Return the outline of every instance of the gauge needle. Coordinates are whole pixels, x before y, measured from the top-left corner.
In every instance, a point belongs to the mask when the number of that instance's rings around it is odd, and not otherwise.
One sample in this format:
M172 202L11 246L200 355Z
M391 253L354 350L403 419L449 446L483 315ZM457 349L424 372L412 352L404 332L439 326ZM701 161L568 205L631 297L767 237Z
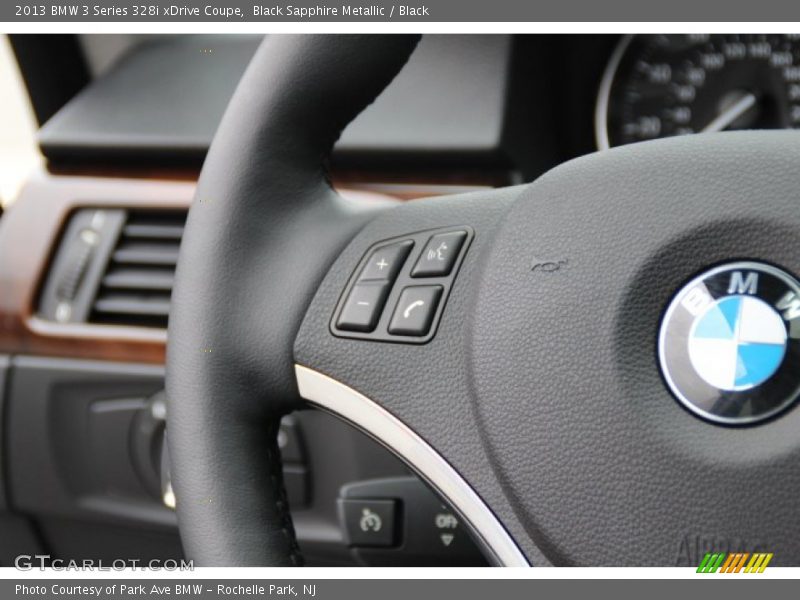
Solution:
M700 132L718 132L725 129L738 118L752 108L756 104L757 100L756 96L752 93L748 93L728 108L722 112L716 117L705 127Z

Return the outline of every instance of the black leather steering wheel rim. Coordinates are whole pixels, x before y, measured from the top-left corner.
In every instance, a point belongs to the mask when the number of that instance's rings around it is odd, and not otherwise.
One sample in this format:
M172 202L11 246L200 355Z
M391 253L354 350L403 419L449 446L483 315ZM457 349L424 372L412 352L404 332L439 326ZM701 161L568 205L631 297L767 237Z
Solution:
M182 244L172 301L178 308L170 318L167 388L170 400L169 444L182 538L186 553L202 565L296 565L301 563L283 489L279 454L275 439L280 416L298 407L291 349L303 315L318 284L338 252L370 215L360 214L333 191L327 178L326 159L344 127L382 91L404 64L419 39L414 36L274 36L266 38L252 60L224 116L204 164ZM259 322L246 326L235 314L241 295L262 294ZM270 283L256 292L246 286L255 281ZM220 319L220 307L227 306L229 318ZM276 256L295 257L284 262L274 261ZM251 342L261 351L253 357ZM243 344L245 337L260 336Z

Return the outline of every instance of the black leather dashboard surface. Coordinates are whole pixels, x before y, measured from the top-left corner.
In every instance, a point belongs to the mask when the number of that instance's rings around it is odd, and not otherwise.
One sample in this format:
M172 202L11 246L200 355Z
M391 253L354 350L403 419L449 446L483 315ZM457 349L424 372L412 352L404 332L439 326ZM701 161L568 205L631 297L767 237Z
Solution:
M198 35L157 37L138 44L58 111L40 130L39 140L43 153L53 161L95 161L122 160L201 164L233 90L261 40L261 36ZM379 99L346 129L337 146L335 159L357 158L362 165L365 156L376 160L399 159L421 155L428 161L496 157L500 151L512 47L510 36L433 36L426 36L408 66Z

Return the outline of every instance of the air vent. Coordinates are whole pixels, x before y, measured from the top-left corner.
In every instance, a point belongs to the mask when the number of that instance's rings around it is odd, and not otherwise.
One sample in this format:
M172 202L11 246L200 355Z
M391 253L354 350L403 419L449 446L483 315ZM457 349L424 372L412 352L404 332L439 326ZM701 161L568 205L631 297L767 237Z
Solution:
M179 249L187 214L183 211L147 211L131 210L128 214L99 285L97 294L92 304L89 321L95 323L166 328L170 301Z

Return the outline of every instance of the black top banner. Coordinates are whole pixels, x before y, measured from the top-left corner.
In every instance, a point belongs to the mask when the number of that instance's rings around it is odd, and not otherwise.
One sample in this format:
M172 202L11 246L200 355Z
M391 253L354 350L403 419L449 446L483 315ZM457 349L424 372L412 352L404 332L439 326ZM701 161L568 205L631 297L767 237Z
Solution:
M800 3L790 0L761 0L757 2L741 0L561 0L548 2L525 0L411 0L404 2L381 0L356 1L344 0L182 0L175 2L164 0L94 0L87 2L64 0L51 0L36 2L5 0L0 3L0 20L13 23L60 22L403 22L633 22L773 22L800 21Z

